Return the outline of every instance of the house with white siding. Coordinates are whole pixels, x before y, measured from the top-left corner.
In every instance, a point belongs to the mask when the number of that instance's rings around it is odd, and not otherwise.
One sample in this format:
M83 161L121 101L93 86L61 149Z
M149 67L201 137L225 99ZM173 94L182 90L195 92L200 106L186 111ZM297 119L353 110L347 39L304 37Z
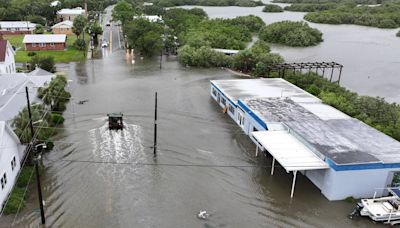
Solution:
M24 148L21 144L18 138L10 127L6 123L5 121L0 121L0 209L6 201L11 191L16 180L17 175L21 167L21 163L23 158L23 154Z

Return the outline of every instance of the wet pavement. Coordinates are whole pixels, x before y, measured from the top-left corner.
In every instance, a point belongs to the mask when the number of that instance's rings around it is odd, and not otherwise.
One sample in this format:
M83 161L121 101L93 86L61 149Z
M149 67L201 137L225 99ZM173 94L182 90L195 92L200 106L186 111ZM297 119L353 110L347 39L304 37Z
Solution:
M202 69L182 68L174 58L164 59L162 71L157 59L131 61L123 51L115 51L110 58L70 64L69 76L73 81L69 88L74 96L65 114L66 120L57 137L55 150L42 157L46 172L42 178L46 207L47 227L334 227L368 227L374 225L368 219L353 221L346 217L355 204L344 202L329 202L306 177L299 175L293 200L289 197L292 177L281 168L276 168L275 176L269 176L271 159L267 157L254 158L255 146L209 96L209 80L238 77L220 69ZM40 221L35 192L31 192L28 206L15 217L14 227L37 227ZM124 112L124 131L108 131L105 115L110 112ZM159 95L158 148L157 158L153 156L153 134L154 94L157 90ZM204 209L212 215L206 220L197 219L197 214ZM7 216L0 219L1 224L11 224L15 216ZM82 105L75 103L85 99L89 101Z

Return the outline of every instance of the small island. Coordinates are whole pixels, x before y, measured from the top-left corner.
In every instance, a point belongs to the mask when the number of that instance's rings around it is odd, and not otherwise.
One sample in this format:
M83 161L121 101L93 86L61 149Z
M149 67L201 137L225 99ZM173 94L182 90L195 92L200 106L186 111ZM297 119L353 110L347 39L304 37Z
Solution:
M301 22L281 21L283 22L279 22L273 23L262 28L259 34L259 38L267 42L274 43L282 44L295 47L301 47L312 46L317 44L323 41L322 37L322 33L317 29L312 28L307 24L309 23Z
M266 4L263 9L263 12L282 12L284 11L283 8L278 5L270 4Z

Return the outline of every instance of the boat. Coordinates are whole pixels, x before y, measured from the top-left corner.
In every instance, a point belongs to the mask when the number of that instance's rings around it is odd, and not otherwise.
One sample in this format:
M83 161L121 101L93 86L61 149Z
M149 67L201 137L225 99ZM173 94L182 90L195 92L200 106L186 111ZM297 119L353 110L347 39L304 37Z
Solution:
M368 217L374 221L378 222L382 222L390 224L395 224L400 223L400 187L394 188L388 188L389 196L377 198L366 199L362 199L356 206L354 210L350 215L350 219L357 215L364 216Z

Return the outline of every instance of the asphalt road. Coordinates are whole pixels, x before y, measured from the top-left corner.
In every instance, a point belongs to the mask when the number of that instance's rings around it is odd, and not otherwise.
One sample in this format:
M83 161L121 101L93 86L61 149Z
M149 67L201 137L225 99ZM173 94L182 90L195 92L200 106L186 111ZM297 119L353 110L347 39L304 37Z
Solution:
M105 13L102 17L101 26L102 24L103 32L101 44L104 41L108 42L108 47L102 48L101 55L104 59L105 58L109 56L114 52L117 50L122 48L123 46L120 39L120 32L119 34L120 27L116 25L118 24L116 22L112 22L112 11L114 6L110 6L105 9ZM106 25L109 24L109 26Z

